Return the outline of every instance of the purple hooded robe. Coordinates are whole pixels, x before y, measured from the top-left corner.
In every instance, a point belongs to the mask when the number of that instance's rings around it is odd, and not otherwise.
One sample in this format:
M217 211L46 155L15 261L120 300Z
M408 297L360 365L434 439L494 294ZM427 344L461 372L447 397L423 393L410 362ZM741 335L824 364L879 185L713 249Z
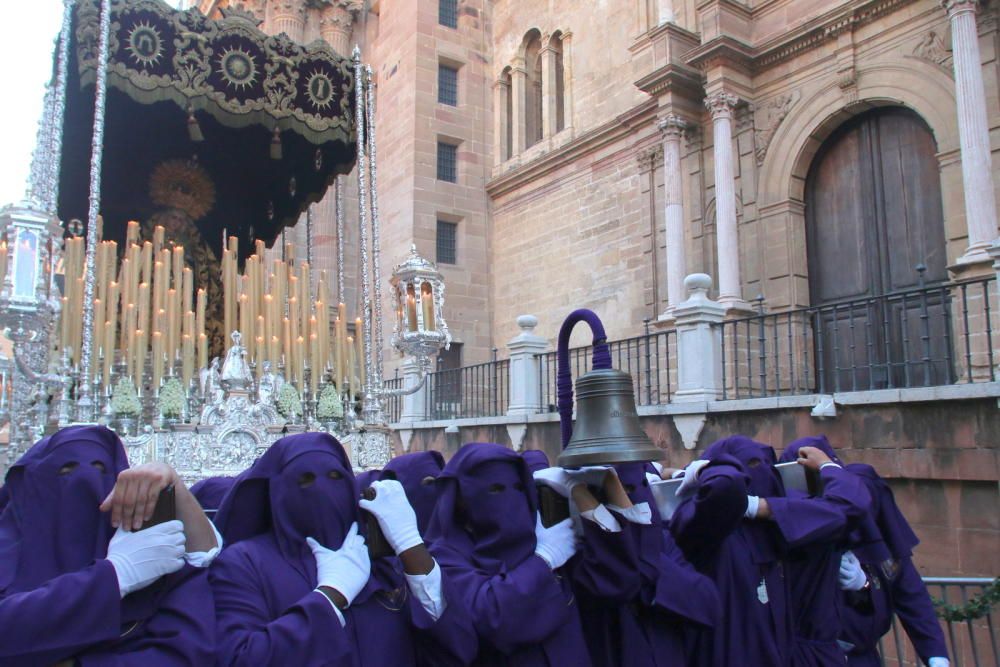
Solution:
M391 460L385 467L379 476L381 480L394 479L400 482L404 489L408 500L416 514L421 535L425 536L437 498L436 480L444 467L444 459L439 451L424 451L401 455Z
M356 485L359 493L364 491L366 489L375 481L379 480L382 471L378 469L367 470L357 474L356 479Z
M920 542L896 504L891 489L870 465L849 463L847 470L859 476L865 483L872 498L872 511L851 535L851 549L862 564L870 582L868 590L856 592L841 591L842 641L853 646L847 653L850 667L882 667L877 642L891 627L893 613L898 617L921 659L927 663L931 657L948 657L947 644L928 592L911 559L913 548Z
M190 489L192 493L198 501L202 508L208 512L218 510L224 496L232 487L235 482L235 478L228 476L217 476L201 480L194 484Z
M328 598L317 590L316 562L305 537L313 537L328 549L339 549L351 525L359 519L355 481L350 462L339 442L326 433L304 433L283 438L272 445L249 469L240 475L220 508L216 521L226 541L226 548L212 566L209 579L215 592L218 627L217 665L332 665L343 666L420 664L413 629L436 625L406 586L402 574L381 560L374 562L368 583L343 614L347 624L342 626Z
M809 667L843 665L843 652L836 640L841 635L840 602L838 572L848 533L865 518L870 504L870 496L858 477L840 468L827 466L819 473L824 485L822 495L812 498L798 490L787 490L787 498L769 499L774 518L789 546L785 555L786 575L790 592L794 627L794 645L792 651L792 666ZM825 436L798 438L783 451L779 462L790 462L798 459L800 448L808 446L820 449L836 463L841 464Z
M552 466L545 452L541 450L525 450L521 455L525 461L530 472L533 473Z
M119 473L128 467L125 451L117 435L102 426L68 427L30 448L7 473L6 482L10 500L0 517L0 663L8 667L27 665L52 665L67 659L79 665L146 665L153 667L210 663L213 655L214 623L211 591L204 571L189 566L121 599L115 567L105 558L113 531L109 515L99 511L99 505L111 490Z
M571 562L574 582L580 602L584 633L595 665L638 667L671 667L688 663L686 645L694 628L709 628L717 622L721 610L718 594L712 581L695 570L685 559L662 522L641 463L615 465L616 470L633 504L647 503L653 517L650 525L635 524L613 511L622 528L622 533L606 533L589 521L584 521L585 539L580 552Z
M461 663L485 666L550 667L586 667L591 664L581 629L579 611L567 576L550 569L546 561L535 555L537 503L532 476L521 456L499 444L471 443L461 447L439 476L439 495L427 536L434 556L452 582L455 595L448 602L461 610L452 623L455 628L451 652L461 658ZM459 616L469 627L458 627Z

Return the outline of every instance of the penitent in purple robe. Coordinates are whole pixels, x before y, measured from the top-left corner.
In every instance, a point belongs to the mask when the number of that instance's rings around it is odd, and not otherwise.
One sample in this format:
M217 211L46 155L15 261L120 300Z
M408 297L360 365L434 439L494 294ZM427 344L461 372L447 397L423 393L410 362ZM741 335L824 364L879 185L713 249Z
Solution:
M809 497L801 491L787 490L785 498L768 499L774 519L786 544L785 562L794 622L794 642L790 658L793 667L815 667L844 665L843 651L836 641L841 634L839 572L841 557L845 550L848 533L864 519L870 507L870 496L860 478L838 466L826 466L819 473L824 486L820 496ZM808 446L820 449L839 465L840 461L824 436L797 439L783 451L780 462L797 461L800 448Z
M363 492L366 489L375 481L379 480L382 471L379 469L374 469L372 470L367 470L357 474L355 481L359 493Z
M373 562L371 579L343 615L347 623L342 626L328 598L317 590L316 561L305 539L311 536L329 549L339 549L351 525L359 520L355 480L350 463L340 443L326 433L307 433L282 438L239 477L221 507L216 521L228 545L212 566L209 578L215 593L218 628L217 663L221 665L328 665L346 666L419 664L414 628L430 628L436 624L410 592L400 572L382 561ZM424 656L432 665L436 659Z
M720 618L720 602L714 583L687 562L662 523L642 463L615 465L617 472L633 504L646 503L652 515L651 523L646 525L629 521L624 515L612 510L623 531L619 533L604 532L591 521L584 521L585 538L580 551L571 563L574 582L580 604L585 637L594 663L601 666L654 667L672 667L688 663L687 646L699 632L710 629Z
M505 447L489 443L471 443L461 447L439 476L439 495L427 537L435 558L451 581L455 594L447 601L462 612L452 617L449 653L458 656L463 664L520 667L586 667L591 664L583 637L578 610L568 578L551 570L545 561L534 554L537 501L532 477L523 459Z
M125 451L118 437L103 426L69 427L30 448L7 473L6 482L10 500L0 517L0 664L9 667L51 665L70 659L79 665L140 665L153 667L212 663L214 636L213 600L204 570L187 567L121 599L114 566L104 558L113 532L109 516L100 512L99 505L113 487L118 474L128 467Z
M921 659L927 663L931 657L948 657L947 645L927 589L911 560L913 548L920 542L896 505L891 489L872 467L864 464L848 464L847 470L859 476L865 483L872 498L871 513L851 535L851 548L867 574L870 584L866 591L841 593L841 612L843 624L841 639L852 647L846 654L851 667L880 667L881 661L878 652L878 641L891 627L893 613L897 616Z
M541 450L525 450L521 455L528 467L529 471L533 473L551 466L549 459L545 452Z
M772 448L742 436L735 436L713 443L700 457L711 462L699 472L699 484L695 493L681 501L670 521L670 530L685 556L699 571L714 581L721 600L722 618L713 631L700 631L694 641L693 664L702 667L728 667L732 665L751 667L787 666L792 626L786 585L781 562L781 536L776 525L768 522L744 520L748 494L770 497L782 494L780 478L771 466L775 458Z
M434 450L405 454L394 458L387 464L378 478L383 480L394 479L400 482L417 517L418 525L421 535L425 535L437 500L436 480L444 467L444 459L440 452Z
M218 509L224 496L232 487L236 478L229 476L217 476L207 478L196 483L190 488L191 492L195 497L203 509L210 512Z

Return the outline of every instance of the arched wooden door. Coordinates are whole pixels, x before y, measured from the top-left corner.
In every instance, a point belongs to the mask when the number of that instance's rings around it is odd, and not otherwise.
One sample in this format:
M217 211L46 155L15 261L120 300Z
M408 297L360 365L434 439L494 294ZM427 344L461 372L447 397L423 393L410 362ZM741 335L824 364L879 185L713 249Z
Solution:
M847 122L824 143L812 164L806 186L806 208L808 263L811 303L821 309L813 321L817 363L817 389L826 392L950 383L952 376L947 297L942 289L929 296L913 293L921 284L932 285L948 280L940 182L935 139L926 124L912 110L890 107L870 111Z

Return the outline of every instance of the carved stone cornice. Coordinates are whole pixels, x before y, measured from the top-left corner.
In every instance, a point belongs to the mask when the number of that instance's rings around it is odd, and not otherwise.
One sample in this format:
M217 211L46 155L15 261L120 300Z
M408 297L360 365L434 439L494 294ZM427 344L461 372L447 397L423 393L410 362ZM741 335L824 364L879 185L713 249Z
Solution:
M716 66L723 65L735 68L748 74L753 72L755 51L753 47L730 36L722 35L703 44L684 55L684 61L689 65L703 71Z
M697 103L704 96L701 74L695 70L681 65L667 64L635 82L636 87L654 97L667 92L675 92Z

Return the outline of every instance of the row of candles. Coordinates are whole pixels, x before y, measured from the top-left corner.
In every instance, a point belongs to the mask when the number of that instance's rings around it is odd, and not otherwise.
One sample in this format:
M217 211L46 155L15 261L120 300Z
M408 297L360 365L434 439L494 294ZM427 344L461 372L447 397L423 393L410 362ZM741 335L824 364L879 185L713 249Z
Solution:
M152 387L157 388L166 374L172 373L178 363L184 386L189 386L196 369L209 366L205 316L209 297L204 286L195 288L193 271L185 265L184 247L167 245L163 227L156 226L152 240L140 240L138 222L129 222L122 259L115 241L101 241L97 247L93 329L94 347L90 376L109 386L117 350L127 376L140 385L148 365ZM240 273L238 238L228 237L221 264L224 331L241 331L243 344L259 378L267 361L275 372L283 367L285 378L303 391L307 383L314 397L323 379L331 376L339 388L356 393L365 383L364 351L360 337L348 335L348 319L343 302L332 308L327 273L321 271L314 290L309 263L295 261L293 244L286 246L286 260L276 259L266 267L263 242L258 241ZM67 238L64 253L65 284L59 342L73 366L79 363L82 335L85 253L84 238ZM361 332L360 317L353 322L354 332ZM233 343L227 334L226 349Z

